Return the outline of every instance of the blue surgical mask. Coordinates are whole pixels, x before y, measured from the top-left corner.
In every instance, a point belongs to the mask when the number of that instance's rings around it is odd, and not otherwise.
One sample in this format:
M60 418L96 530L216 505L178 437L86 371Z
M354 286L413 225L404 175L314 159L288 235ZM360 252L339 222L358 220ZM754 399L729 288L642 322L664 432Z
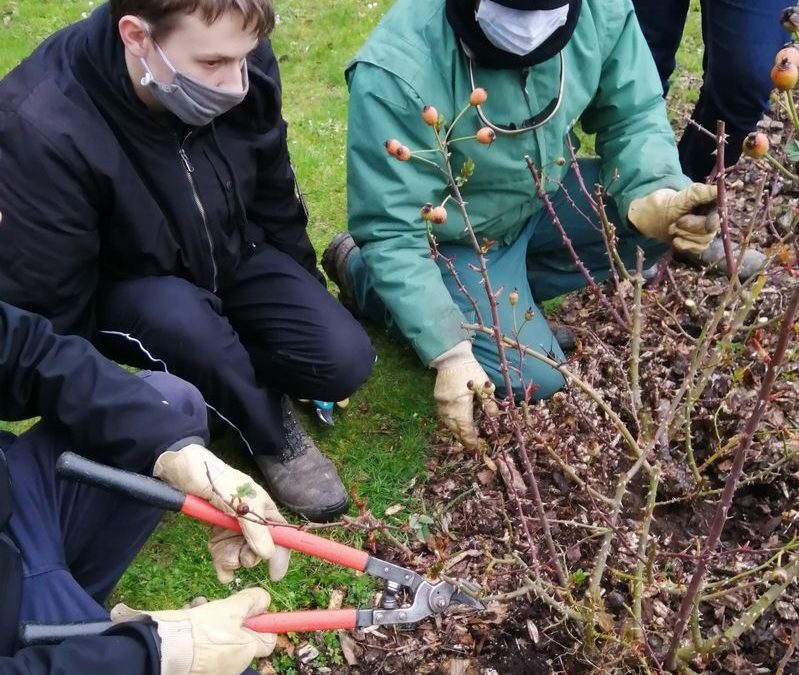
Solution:
M476 20L488 40L499 49L520 56L526 55L540 46L560 28L566 23L569 10L568 4L552 10L519 10L506 7L490 0L481 0L475 15Z
M156 49L166 65L173 73L172 82L167 84L157 81L145 59L140 59L146 72L140 81L142 85L148 87L157 101L185 123L194 126L205 126L214 119L242 102L248 92L249 85L246 59L242 64L242 90L237 92L206 85L176 70L158 44L153 41Z

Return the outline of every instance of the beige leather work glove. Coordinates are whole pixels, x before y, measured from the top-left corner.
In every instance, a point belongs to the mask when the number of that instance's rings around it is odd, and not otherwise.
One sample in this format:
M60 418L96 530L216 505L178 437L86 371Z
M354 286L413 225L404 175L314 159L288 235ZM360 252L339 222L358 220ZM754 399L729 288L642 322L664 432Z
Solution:
M633 200L628 211L628 221L642 234L674 245L675 249L699 255L713 241L719 228L719 217L715 205L717 194L716 186L699 183L694 183L686 189L679 191L671 189L660 189L644 197Z
M487 413L493 415L498 414L498 408L492 397L494 389L487 374L473 356L470 342L465 340L432 361L430 365L438 370L434 392L439 417L467 449L477 448L478 438L473 416L473 404L476 396L481 399ZM468 388L471 381L472 389Z
M114 607L110 614L113 623L132 622L154 622L160 639L161 675L238 675L246 669L254 658L268 656L274 649L277 635L254 632L242 626L246 618L264 613L270 604L269 592L261 588L250 588L224 599L210 602L191 609L146 612L132 609L121 603Z
M252 567L268 558L270 578L276 581L285 575L289 561L290 550L274 545L267 525L254 521L254 513L266 520L281 523L286 522L265 490L249 476L229 466L204 447L196 444L191 444L177 451L165 452L156 460L153 475L182 491L205 499L221 510L237 516L243 532L239 533L212 526L209 548L218 579L222 583L230 583L234 578L234 571L241 567ZM248 512L240 516L230 504L233 495L241 496L234 502L246 504Z

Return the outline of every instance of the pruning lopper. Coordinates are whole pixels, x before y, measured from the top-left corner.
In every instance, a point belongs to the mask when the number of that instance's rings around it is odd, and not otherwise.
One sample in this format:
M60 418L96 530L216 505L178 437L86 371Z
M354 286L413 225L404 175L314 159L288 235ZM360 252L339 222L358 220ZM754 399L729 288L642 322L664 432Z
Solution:
M370 609L353 608L345 609L266 613L246 620L244 626L259 632L275 633L362 628L373 625L404 624L417 622L431 615L442 613L454 602L479 610L485 610L485 605L446 581L431 582L412 570L380 559L358 549L314 535L292 526L276 524L268 526L275 544L362 572L384 580L385 584L380 608ZM153 506L182 513L208 523L239 531L240 527L236 518L218 509L205 500L182 492L157 479L103 465L66 451L58 458L57 471L60 476L115 491ZM400 592L407 588L411 597L411 604L400 607Z

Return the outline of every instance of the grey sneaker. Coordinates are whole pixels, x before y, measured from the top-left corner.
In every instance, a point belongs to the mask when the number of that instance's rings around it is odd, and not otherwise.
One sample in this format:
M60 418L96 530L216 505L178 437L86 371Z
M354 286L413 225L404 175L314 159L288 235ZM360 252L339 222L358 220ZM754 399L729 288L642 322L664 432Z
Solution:
M722 238L718 235L700 255L684 252L674 256L678 259L698 267L715 268L729 277ZM738 276L743 281L756 274L765 266L766 256L762 253L749 247L745 252L740 266L738 270ZM739 247L733 243L732 248L733 257L736 262L740 251Z
M353 250L357 247L351 235L347 232L341 232L334 237L323 253L321 260L322 267L328 277L339 289L339 300L351 313L355 314L357 307L355 302L354 293L349 283L346 268L347 259Z
M275 500L289 510L314 522L327 522L346 511L349 505L349 498L332 462L323 455L299 422L289 397L283 396L283 425L286 435L286 445L282 455L256 455L254 459L265 477L269 493Z

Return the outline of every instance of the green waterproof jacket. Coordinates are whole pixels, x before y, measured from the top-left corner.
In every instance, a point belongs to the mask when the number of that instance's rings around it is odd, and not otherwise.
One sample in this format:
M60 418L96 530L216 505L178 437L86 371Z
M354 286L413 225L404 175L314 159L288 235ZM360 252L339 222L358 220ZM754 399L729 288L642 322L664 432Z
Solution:
M393 137L413 150L435 147L433 132L420 118L424 105L434 105L447 120L452 120L470 99L469 61L445 16L445 0L399 0L387 13L346 70L350 95L347 152L349 230L360 248L373 285L400 328L425 364L469 336L461 326L465 319L445 287L438 266L431 258L420 206L427 202L439 204L449 191L444 176L434 168L417 161L401 162L387 154L383 142ZM576 30L563 51L565 82L562 104L553 118L537 130L512 136L500 135L490 147L472 141L453 144L452 165L457 172L467 157L474 159L475 171L462 191L477 237L495 240L499 246L514 241L531 216L543 208L524 160L526 154L549 174L548 189L554 192L569 164L558 166L557 158L568 157L567 135L579 119L585 131L596 136L596 150L601 159L601 178L624 215L632 200L662 187L682 189L691 183L680 169L673 132L667 119L660 82L630 0L584 0ZM473 66L474 85L489 91L483 111L493 124L521 123L537 115L557 95L561 59L557 56L529 69L491 70ZM452 205L446 224L434 228L439 242L465 242L463 219ZM482 125L473 109L469 109L455 129L455 137L471 135Z

